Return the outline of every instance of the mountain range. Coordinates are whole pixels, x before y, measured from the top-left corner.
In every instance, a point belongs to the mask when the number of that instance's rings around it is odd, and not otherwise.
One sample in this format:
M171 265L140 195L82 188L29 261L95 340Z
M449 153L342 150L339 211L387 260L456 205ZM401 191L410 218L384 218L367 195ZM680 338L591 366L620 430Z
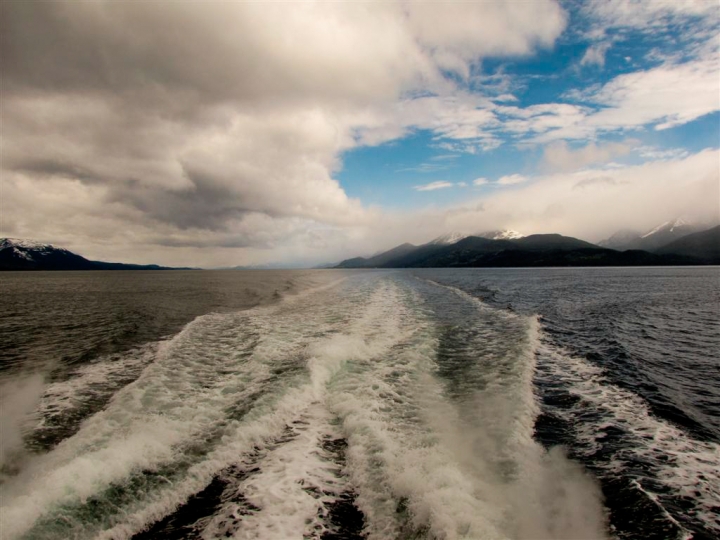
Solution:
M720 264L720 225L701 231L699 227L678 219L663 224L644 234L631 231L620 231L596 245L579 239L558 234L537 234L526 236L511 230L496 230L476 234L450 233L442 235L425 244L417 245L405 243L367 258L357 257L324 267L349 268L465 267L608 266L677 265ZM26 240L0 238L0 270L147 270L178 269L154 265L143 265L93 261L60 247Z
M47 244L24 240L8 238L0 238L0 270L159 270L171 268L154 265L142 265L106 262L89 260L66 249Z
M427 244L442 245L450 245L470 236L478 237L493 240L506 240L522 238L524 235L516 231L507 229L509 230L496 230L473 234L468 234L457 232L448 233L440 236L432 240Z
M670 253L698 258L716 263L720 262L720 225L710 229L686 235L663 246L657 249L655 253L662 254Z
M625 229L617 232L610 237L598 243L599 247L604 247L622 251L630 249L638 249L648 251L654 251L664 246L689 234L701 231L704 227L689 222L680 218L665 222L643 233L637 231Z
M613 249L606 245L597 245L576 238L554 234L537 234L525 236L515 231L493 231L476 235L464 235L453 233L441 236L425 244L417 246L407 243L368 258L358 257L342 261L335 268L396 268L419 267L529 267L552 266L634 266L720 264L720 226L703 231L693 232L696 228L684 222L677 220L657 227L645 235L630 236L619 233L613 236L618 245L621 239L631 245L642 245L648 248Z

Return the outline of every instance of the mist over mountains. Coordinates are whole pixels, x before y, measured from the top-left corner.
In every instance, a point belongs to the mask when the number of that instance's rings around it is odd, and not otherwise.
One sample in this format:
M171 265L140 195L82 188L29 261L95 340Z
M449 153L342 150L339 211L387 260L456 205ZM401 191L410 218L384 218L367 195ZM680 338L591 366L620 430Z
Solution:
M720 226L697 232L698 227L679 220L664 223L643 235L629 231L621 231L597 245L579 239L558 234L537 234L525 236L514 231L492 231L475 235L465 235L454 233L443 235L425 244L417 246L407 243L369 258L357 257L345 260L338 264L337 268L461 267L612 266L677 265L712 264L720 263Z
M484 238L490 240L499 240L518 239L523 237L523 234L513 230L506 229L504 230L495 230L472 234L468 234L457 232L447 233L439 236L428 243L434 245L450 245L470 236Z
M472 234L457 232L443 234L424 244L403 243L389 250L367 257L354 257L335 264L322 264L320 268L400 268L423 267L523 267L556 266L634 266L720 264L720 226L705 228L678 219L666 222L643 234L623 229L597 245L577 238L555 234L535 234L526 236L514 230L495 230ZM142 270L177 269L156 265L141 265L89 260L64 248L28 240L1 238L0 243L0 270ZM288 264L259 267L232 267L236 269L260 269L289 268Z
M681 255L697 257L709 261L713 261L717 264L720 259L720 225L710 229L686 235L663 246L655 251L660 254L671 253Z
M619 231L608 238L598 243L599 246L619 250L637 249L651 251L658 249L673 241L681 238L691 233L698 232L707 228L679 218L671 221L667 221L644 233L626 229Z

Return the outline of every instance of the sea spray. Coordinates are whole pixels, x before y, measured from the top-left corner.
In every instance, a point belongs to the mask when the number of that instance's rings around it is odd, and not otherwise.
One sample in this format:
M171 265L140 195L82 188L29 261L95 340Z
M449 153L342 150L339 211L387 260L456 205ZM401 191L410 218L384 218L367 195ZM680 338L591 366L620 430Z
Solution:
M0 383L0 482L4 481L7 474L16 471L25 456L23 436L29 431L35 418L34 414L44 390L44 377L40 374L33 374L17 377Z

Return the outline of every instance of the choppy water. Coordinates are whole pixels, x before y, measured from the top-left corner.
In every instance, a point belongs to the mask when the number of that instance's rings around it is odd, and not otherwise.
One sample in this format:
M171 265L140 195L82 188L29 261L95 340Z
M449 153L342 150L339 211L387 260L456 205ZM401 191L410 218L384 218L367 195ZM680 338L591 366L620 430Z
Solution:
M2 442L2 538L196 538L441 539L714 538L720 536L720 327L720 276L717 268L684 269L482 270L247 272L64 273L0 274Z

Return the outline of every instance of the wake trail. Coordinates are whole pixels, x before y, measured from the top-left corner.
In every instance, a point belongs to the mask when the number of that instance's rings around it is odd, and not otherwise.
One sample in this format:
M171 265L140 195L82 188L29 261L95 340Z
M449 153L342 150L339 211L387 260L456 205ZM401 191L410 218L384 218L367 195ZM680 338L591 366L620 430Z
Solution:
M104 408L86 419L73 434L0 487L6 538L95 538L116 540L147 535L198 538L318 538L362 526L366 538L507 539L605 537L605 523L598 489L589 477L560 451L546 452L532 437L538 408L533 388L538 320L495 310L457 292L392 273L364 273L286 298L275 304L235 313L213 314L198 318L171 339L158 344L149 365L138 359L139 377L114 393ZM48 394L53 410L62 410L71 392L91 388L106 366L79 373L75 381ZM337 505L355 506L362 512L358 525L337 521ZM182 511L194 508L195 521L180 524ZM447 309L457 310L462 319L448 320ZM204 492L209 498L206 505L197 497Z

